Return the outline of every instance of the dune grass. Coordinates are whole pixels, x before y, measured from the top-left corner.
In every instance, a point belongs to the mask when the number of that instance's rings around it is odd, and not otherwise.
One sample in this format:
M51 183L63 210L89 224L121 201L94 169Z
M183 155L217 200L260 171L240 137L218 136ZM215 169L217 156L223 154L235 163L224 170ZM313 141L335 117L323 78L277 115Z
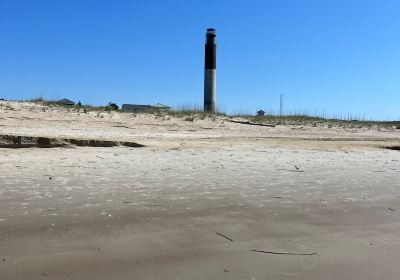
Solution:
M400 129L400 121L383 121L367 120L363 115L362 117L349 114L345 115L334 114L330 116L322 113L313 115L306 112L293 112L284 115L280 115L273 112L264 116L258 116L252 115L247 112L243 112L236 114L228 114L219 108L213 113L203 111L203 106L196 104L181 104L175 106L168 110L162 109L155 109L139 113L142 114L151 114L157 117L171 117L180 118L184 120L193 122L199 120L209 119L214 121L217 120L244 119L251 122L263 124L284 125L309 126L317 127L320 126L329 127L360 128L391 128ZM51 100L40 97L36 97L27 101L38 103L50 107L61 107L69 109L81 110L85 113L92 111L105 112L116 111L113 107L107 106L77 105L71 106L59 104L56 100Z
M306 115L302 114L300 115L277 115L255 116L235 116L246 119L251 122L278 125L288 125L322 127L322 126L330 128L331 127L354 128L391 128L400 129L400 121L384 121L364 120L360 120L353 118L327 118L320 116Z
M84 113L86 113L90 111L103 111L108 112L113 111L117 111L114 107L106 105L107 106L94 106L87 104L82 104L76 103L74 106L61 104L57 101L59 100L46 99L42 97L38 97L30 99L26 101L36 103L52 108L53 107L59 107L67 109L81 110L82 109Z

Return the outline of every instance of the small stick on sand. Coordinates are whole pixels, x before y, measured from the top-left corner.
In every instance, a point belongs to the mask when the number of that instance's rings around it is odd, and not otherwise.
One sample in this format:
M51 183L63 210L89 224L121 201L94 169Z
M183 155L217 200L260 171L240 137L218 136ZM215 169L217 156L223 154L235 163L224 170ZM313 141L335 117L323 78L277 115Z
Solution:
M229 122L241 124L251 125L258 126L273 127L275 127L275 125L268 124L254 123L246 121L241 121L229 120Z
M266 251L260 250L252 250L250 251L256 252L268 254L281 255L290 255L303 256L307 256L316 255L319 253L299 253L283 252Z
M222 237L223 237L228 240L232 242L233 242L233 239L230 238L220 233L216 232L216 234Z

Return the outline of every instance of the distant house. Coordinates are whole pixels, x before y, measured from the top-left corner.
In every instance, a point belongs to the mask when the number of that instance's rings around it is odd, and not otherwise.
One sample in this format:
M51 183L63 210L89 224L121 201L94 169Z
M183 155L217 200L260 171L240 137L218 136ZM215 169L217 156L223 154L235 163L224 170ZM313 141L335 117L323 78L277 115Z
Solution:
M257 111L257 116L264 116L266 112L262 110L258 110L260 111Z
M158 103L153 105L152 106L152 107L160 109L164 109L168 110L172 108L171 107Z
M75 104L76 103L68 99L62 99L56 102L61 105L71 106L74 106Z
M142 112L158 110L168 110L171 108L169 107L158 103L154 105L146 105L128 104L123 104L121 110L127 112Z

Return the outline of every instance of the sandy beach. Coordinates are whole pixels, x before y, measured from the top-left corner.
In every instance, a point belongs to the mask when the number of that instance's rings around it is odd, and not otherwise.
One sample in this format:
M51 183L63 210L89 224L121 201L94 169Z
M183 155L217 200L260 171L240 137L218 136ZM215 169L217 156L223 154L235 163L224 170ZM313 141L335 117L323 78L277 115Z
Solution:
M115 146L111 147L94 147L70 145L50 148L0 148L0 279L260 279L400 279L400 151L383 148L400 145L400 130L393 127L333 126L323 123L316 125L281 125L265 127L233 123L223 117L188 120L176 117L114 112L80 111L29 103L0 101L0 135L68 139L87 139L136 143L144 147Z

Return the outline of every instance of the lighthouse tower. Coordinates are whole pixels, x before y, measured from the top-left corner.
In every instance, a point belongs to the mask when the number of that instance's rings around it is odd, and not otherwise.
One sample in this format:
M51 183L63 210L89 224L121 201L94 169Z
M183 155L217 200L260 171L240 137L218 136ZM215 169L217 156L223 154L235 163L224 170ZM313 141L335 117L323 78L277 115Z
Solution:
M206 33L205 56L205 63L204 86L204 111L213 113L215 112L216 86L216 34L215 29L209 28Z

